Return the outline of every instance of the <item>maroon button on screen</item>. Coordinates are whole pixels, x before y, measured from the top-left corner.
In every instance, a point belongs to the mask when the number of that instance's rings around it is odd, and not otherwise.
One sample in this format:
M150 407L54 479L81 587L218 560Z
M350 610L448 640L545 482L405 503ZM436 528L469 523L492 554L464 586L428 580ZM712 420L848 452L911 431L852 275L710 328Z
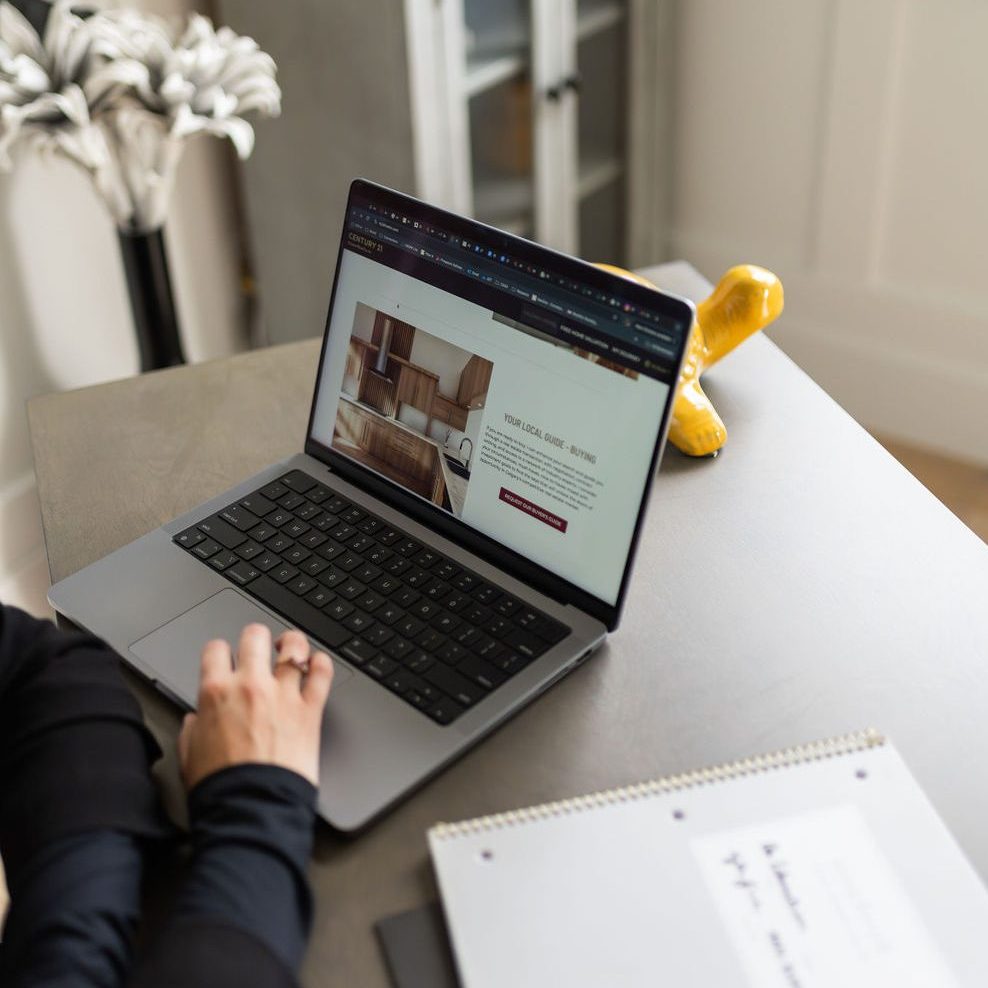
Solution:
M502 487L499 494L499 499L510 505L539 520L560 532L566 532L569 522L506 488Z

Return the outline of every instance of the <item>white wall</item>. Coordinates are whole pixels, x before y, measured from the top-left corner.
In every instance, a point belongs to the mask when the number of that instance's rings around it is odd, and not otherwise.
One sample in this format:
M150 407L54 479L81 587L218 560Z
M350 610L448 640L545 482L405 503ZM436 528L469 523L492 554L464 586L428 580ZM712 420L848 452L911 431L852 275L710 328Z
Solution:
M786 312L772 336L863 423L888 434L988 464L988 294L984 293L985 227L988 216L988 6L978 0L868 0L690 0L681 5L675 141L673 253L691 260L712 280L734 262L760 262L781 275L786 291Z
M0 599L36 607L47 579L24 407L27 397L52 390L78 387L133 374L139 367L114 227L86 178L68 162L21 153L12 174L0 174ZM187 354L193 361L226 354L245 346L228 148L204 139L190 145L183 160L167 225L172 273ZM141 6L169 14L193 8L191 0L150 0Z

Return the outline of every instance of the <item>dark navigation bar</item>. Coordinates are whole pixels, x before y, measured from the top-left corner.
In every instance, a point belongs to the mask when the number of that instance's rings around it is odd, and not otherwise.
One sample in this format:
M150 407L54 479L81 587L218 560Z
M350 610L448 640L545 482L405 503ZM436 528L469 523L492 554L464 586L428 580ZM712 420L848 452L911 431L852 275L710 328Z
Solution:
M375 204L353 204L348 212L346 242L351 249L494 311L499 321L568 347L584 349L669 383L675 375L682 337L690 329L677 319L580 282L478 239L470 239Z

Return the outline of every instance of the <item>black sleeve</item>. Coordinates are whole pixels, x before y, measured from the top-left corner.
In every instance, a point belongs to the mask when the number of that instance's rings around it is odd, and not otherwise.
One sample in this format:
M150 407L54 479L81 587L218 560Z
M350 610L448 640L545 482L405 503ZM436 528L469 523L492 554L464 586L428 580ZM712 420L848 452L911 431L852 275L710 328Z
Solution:
M11 898L0 954L0 983L7 985L47 985L58 974L74 985L117 985L123 981L131 961L133 935L137 923L144 848L149 840L168 840L174 833L160 808L148 769L160 751L143 723L139 707L120 676L117 656L101 641L81 633L65 633L18 610L0 605L0 848Z
M190 793L189 804L193 856L189 873L179 893L172 915L132 979L131 988L162 988L173 985L194 988L241 984L266 988L294 985L311 926L312 896L305 874L313 843L316 789L299 775L277 766L250 764L227 768L207 778Z

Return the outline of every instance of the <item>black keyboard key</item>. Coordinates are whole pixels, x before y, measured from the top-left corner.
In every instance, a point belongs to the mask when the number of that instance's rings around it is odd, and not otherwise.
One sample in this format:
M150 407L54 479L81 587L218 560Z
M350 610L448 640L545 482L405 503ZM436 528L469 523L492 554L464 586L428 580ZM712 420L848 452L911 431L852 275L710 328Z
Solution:
M357 601L357 605L368 613L372 613L384 603L384 598L372 591L367 591Z
M343 645L340 650L341 654L352 661L359 667L363 667L378 655L378 650L359 639L355 638Z
M385 574L373 581L372 585L375 590L385 595L390 595L399 589L402 585L398 578Z
M482 643L475 643L472 647L475 653L488 661L492 661L498 656L507 650L505 646L493 639L488 639Z
M429 569L440 561L439 555L431 550L424 549L413 557L413 562L423 569Z
M503 594L490 584L485 584L473 592L473 596L483 604L488 605L494 604Z
M375 545L367 554L367 559L373 563L380 565L392 557L393 553L388 549L379 545Z
M191 548L206 539L206 535L202 532L195 528L191 528L175 536L174 541L185 548Z
M447 642L437 653L439 658L448 665L454 666L470 655L469 651L463 646L455 642Z
M445 608L454 612L459 612L472 605L472 599L463 593L455 593L445 599L443 603Z
M399 621L396 626L396 630L403 635L409 638L413 638L423 630L426 626L424 622L410 615Z
M441 601L450 594L452 588L449 584L439 580L433 580L424 590L425 595L432 600L437 601Z
M269 551L280 554L284 553L294 546L294 542L287 536L280 533L273 538L268 540L266 547Z
M449 698L443 698L435 704L427 709L427 714L441 726L447 726L457 719L462 713L464 708Z
M279 500L278 504L285 510L294 512L297 507L306 503L305 498L295 492L291 492Z
M405 616L405 612L389 601L375 613L377 620L388 626L393 624Z
M248 540L236 549L236 553L241 559L250 560L256 556L260 555L265 551L263 547L252 540Z
M329 563L317 556L311 556L301 567L302 571L311 576L319 576L325 570L329 568Z
M423 587L432 581L431 575L426 571L419 568L415 568L404 576L404 582L412 587L419 588Z
M261 571L246 562L242 561L231 566L225 571L225 575L240 585L245 586L261 575Z
M240 530L218 516L213 516L200 523L198 527L201 531L227 549L234 549L248 541L248 537Z
M299 545L295 545L283 555L285 560L295 565L299 565L311 556L310 551Z
M465 625L458 631L454 633L453 637L456 641L465 646L470 646L481 637L481 632L473 626Z
M356 529L352 526L345 523L342 523L328 533L337 541L344 542L356 534Z
M288 493L288 488L280 482L274 482L260 489L259 493L270 500L275 501Z
M373 535L384 527L384 523L378 519L369 516L361 522L357 526L360 531L368 535Z
M394 593L392 597L393 602L406 609L421 599L421 595L412 589L404 587Z
M492 665L482 659L475 656L469 656L457 665L457 672L471 680L487 690L493 690L505 682L506 676Z
M502 639L514 629L514 625L506 618L495 615L492 619L482 625L483 630L488 634L497 639Z
M385 564L384 569L389 573L396 576L401 576L407 571L412 569L412 564L406 559L400 556L395 556Z
M404 659L405 666L412 672L420 675L434 665L436 660L426 652L418 649L414 649Z
M327 614L335 620L341 621L350 615L354 610L354 606L343 600L337 599L325 608Z
M313 503L320 505L324 502L331 496L331 492L320 484L306 492L306 497Z
M492 661L492 664L509 676L513 675L529 664L529 660L525 658L517 653L506 651Z
M470 643L470 648L475 652L479 654L487 654L494 649L495 645L499 649L504 647L498 644L495 639L481 632L477 638L473 639Z
M320 611L264 574L250 584L250 591L266 604L286 618L292 624L308 633L313 638L330 649L336 649L352 636L350 632L328 616L326 611Z
M325 559L331 561L342 555L345 551L344 547L333 541L329 541L317 549L318 554Z
M463 572L452 582L455 588L468 593L473 591L479 584L478 578L467 572Z
M336 587L338 593L345 598L352 601L361 595L366 590L366 586L351 577L347 579Z
M425 599L421 599L408 607L409 613L422 619L427 621L432 619L441 609L438 603Z
M451 581L462 571L448 560L443 560L440 564L434 567L432 571L434 576L445 581Z
M316 549L328 541L328 537L318 532L313 530L302 537L298 542L311 550Z
M320 582L329 587L334 588L343 583L347 582L349 578L348 574L343 570L334 565L320 576Z
M370 563L365 562L362 566L356 569L353 573L354 577L365 583L370 583L378 578L381 574L381 570L377 567Z
M222 571L238 562L238 559L231 551L224 549L210 557L207 562L210 566L219 571Z
M379 655L369 662L366 667L366 671L376 679L383 680L388 676L397 671L398 666L395 661L384 655Z
M304 505L295 511L296 516L301 519L308 522L321 513L321 509L316 505L307 501Z
M516 599L507 596L503 596L494 606L494 609L503 616L507 617L511 616L521 609L523 605Z
M343 511L340 516L344 522L353 525L355 525L365 517L365 513L357 507L351 505L351 506Z
M448 696L452 697L459 703L466 707L472 706L483 698L487 692L484 688L461 675L456 671L440 663L427 670L424 674L426 681L440 690Z
M192 552L200 558L204 560L208 560L212 556L221 551L221 546L216 542L211 539L207 539L193 546Z
M317 585L314 579L304 575L300 575L290 581L287 585L290 590L300 596L305 596Z
M240 505L258 517L262 518L276 509L277 505L274 501L269 499L259 492L255 492L240 501Z
M304 522L296 519L284 526L282 530L294 539L297 539L310 530L310 526Z
M380 624L376 624L368 630L362 632L364 639L374 646L380 647L395 637L394 632Z
M481 625L488 621L493 615L492 611L480 604L474 604L461 612L464 619L473 624L477 625Z
M263 572L267 572L277 565L281 563L281 558L275 554L269 551L265 551L262 555L255 557L252 561L254 565Z
M447 641L446 637L431 629L427 629L416 637L415 641L420 647L430 652L435 652Z
M353 551L362 555L366 553L374 543L372 539L368 536L363 534L357 534L346 542L347 547Z
M422 548L420 544L411 539L406 537L394 545L395 551L406 557L414 555Z
M384 685L393 692L399 695L403 695L407 692L416 688L421 682L418 677L406 670L398 668L384 679Z
M426 710L433 702L428 698L419 690L410 690L403 696L406 701L420 710Z
M316 486L316 481L303 472L295 469L285 476L281 478L281 483L292 490L298 493L303 494Z
M220 518L227 522L242 532L246 532L250 529L259 524L260 520L254 513L247 510L239 505L234 505L222 510L219 514Z
M533 632L546 641L551 644L557 644L567 637L570 633L570 629L564 625L543 615L539 619L534 625L530 625L528 629Z
M363 632L371 627L373 623L372 618L368 615L359 610L355 609L353 613L343 622L345 626L355 633L359 633Z
M316 608L323 608L334 600L336 595L325 587L317 584L313 590L306 596L306 601Z
M283 562L281 564L270 571L271 578L280 584L284 584L298 575L298 570L294 567Z
M265 542L277 533L277 529L273 526L266 523L262 523L256 526L247 533L250 538L259 543Z
M536 658L544 653L550 647L545 641L532 633L523 629L517 629L504 638L504 643L513 650L530 659Z
M327 532L339 524L339 520L337 516L332 514L322 514L311 520L312 527L321 532Z
M279 509L269 515L265 520L267 524L280 528L285 525L295 520L292 514L282 509Z
M460 627L462 623L458 618L447 612L441 612L432 622L432 627L443 634L448 635Z
M333 514L338 515L352 506L348 501L338 496L333 496L331 500L322 505L324 510Z
M389 527L383 530L377 537L379 542L386 546L391 546L402 539L401 533Z
M396 660L404 660L405 657L416 650L414 644L399 636L394 636L385 647L384 651Z
M536 624L540 620L540 615L535 611L527 607L524 607L513 615L513 620L522 627L527 628Z

